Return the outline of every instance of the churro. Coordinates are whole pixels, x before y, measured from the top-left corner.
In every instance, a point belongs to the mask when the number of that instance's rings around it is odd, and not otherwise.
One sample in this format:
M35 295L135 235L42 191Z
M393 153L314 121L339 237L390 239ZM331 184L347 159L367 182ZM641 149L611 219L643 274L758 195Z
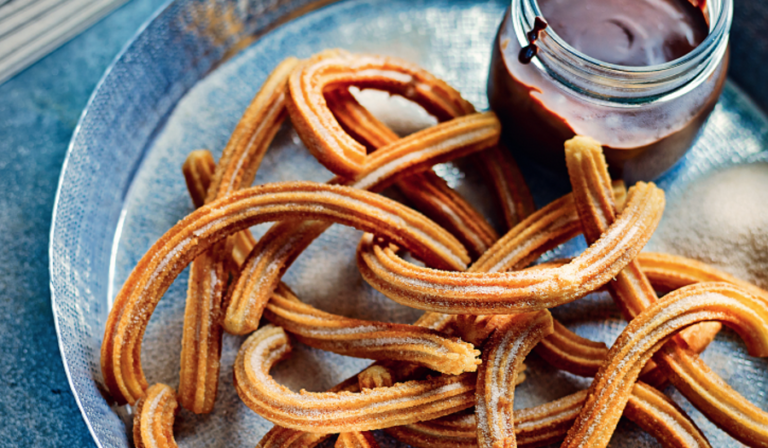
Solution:
M335 444L335 448L377 448L379 446L369 431L358 432L357 430L352 432L344 432L340 433Z
M371 235L365 235L358 248L358 266L363 276L369 284L396 302L419 309L456 314L503 314L539 310L576 300L607 283L633 259L648 240L660 219L664 202L663 192L652 184L638 183L628 193L625 209L617 220L600 239L568 264L561 267L527 271L489 273L451 272L419 267L400 258L392 248L379 245Z
M377 429L437 418L473 406L475 374L445 375L425 380L398 383L393 386L364 390L358 393L315 393L303 391L297 394L276 383L269 375L269 371L274 364L289 355L290 345L284 330L278 327L267 325L253 333L242 346L235 363L235 386L240 397L246 405L263 417L280 426L322 433L333 433Z
M133 403L144 394L147 385L140 362L141 340L148 321L158 301L176 277L195 257L231 234L262 222L294 218L323 220L352 226L364 231L375 232L429 262L451 269L464 269L469 259L464 249L458 241L444 230L423 216L400 204L378 195L353 188L305 182L287 182L267 185L241 190L201 207L178 223L156 242L140 261L118 294L107 321L101 355L101 365L105 382L112 396L119 402Z
M173 426L175 417L178 412L178 406L174 390L166 385L157 383L148 389L146 395L136 403L136 408L134 412L133 439L136 448L177 448L173 433Z
M210 250L201 254L192 264L188 286L182 342L180 377L178 396L180 404L196 413L208 413L212 411L218 387L222 331L221 326L222 302L227 284L227 275L224 264L226 242L221 242ZM243 115L223 152L207 191L206 202L211 202L252 183L266 151L286 116L287 86L288 76L300 61L294 58L287 58L272 72ZM198 172L191 176L184 174L187 179L194 177L197 183L206 172Z
M303 303L284 285L280 285L266 306L264 314L269 321L283 328L301 342L316 348L348 356L381 360L406 361L422 365L442 373L457 374L476 371L480 360L476 358L480 353L469 343L443 336L439 332L419 326L366 321L348 318L324 312Z
M611 348L606 360L589 388L588 398L562 446L567 448L578 447L606 447L625 406L631 390L645 363L679 330L702 321L718 321L726 323L742 337L751 355L764 357L768 355L768 305L735 286L724 283L701 283L679 289L652 304L630 322Z
M515 315L495 330L489 341L485 344L483 352L483 361L478 371L477 380L475 409L477 422L477 439L479 448L516 447L513 412L515 380L525 357L538 342L553 331L551 314L546 309L538 312Z
M757 408L731 388L702 362L691 349L701 349L709 344L720 327L717 322L706 322L684 330L670 345L656 355L653 360L667 376L671 383L708 418L738 440L753 445L768 446L768 413ZM601 147L591 139L580 137L566 143L566 159L574 183L575 197L586 205L578 211L585 212L581 219L584 226L593 228L594 234L603 225L610 225L613 215L607 190L607 174ZM633 318L638 312L657 300L656 295L639 267L639 263L634 262L608 288L613 297L628 318ZM765 303L763 294L756 295ZM681 344L682 348L671 347L675 344ZM751 294L755 288L748 288Z
M636 423L666 447L705 448L710 446L706 438L701 431L682 410L663 394L649 385L639 382L634 385L623 415ZM588 392L583 390L546 404L514 411L514 429L517 446L530 448L546 446L563 440L582 407ZM386 428L386 432L402 442L418 448L477 448L476 415L469 411L463 411L442 418L398 427Z
M332 172L348 177L355 177L366 163L366 147L344 132L328 107L323 92L350 86L383 90L400 95L420 105L440 121L472 113L475 109L453 89L445 83L419 67L396 58L367 55L354 55L340 51L334 56L318 58L292 73L289 83L291 101L288 106L291 119L297 132L311 153Z
M491 112L458 118L403 138L372 153L364 170L347 184L355 188L377 190L394 181L396 176L411 173L428 168L437 161L480 150L492 145L498 140L500 130L498 120ZM242 269L242 274L233 285L228 300L230 304L226 312L224 323L225 330L234 334L245 334L256 329L264 306L285 271L304 249L331 225L326 222L313 222L304 220L278 222L272 226L253 249ZM430 266L439 261L422 259Z

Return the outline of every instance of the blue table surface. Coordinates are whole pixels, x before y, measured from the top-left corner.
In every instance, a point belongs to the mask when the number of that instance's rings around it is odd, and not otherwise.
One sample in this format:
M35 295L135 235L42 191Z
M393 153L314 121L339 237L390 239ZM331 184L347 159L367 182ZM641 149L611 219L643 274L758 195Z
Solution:
M131 0L82 34L23 72L0 86L0 341L0 446L85 447L95 446L81 416L69 387L59 353L50 302L48 266L48 239L51 215L59 173L71 135L93 89L112 60L143 23L166 0ZM768 71L764 58L768 53L768 40L761 35L768 18L768 6L760 1L745 1L736 5L735 23L741 24L732 31L732 57L731 76L765 108L768 103L768 89L764 84Z

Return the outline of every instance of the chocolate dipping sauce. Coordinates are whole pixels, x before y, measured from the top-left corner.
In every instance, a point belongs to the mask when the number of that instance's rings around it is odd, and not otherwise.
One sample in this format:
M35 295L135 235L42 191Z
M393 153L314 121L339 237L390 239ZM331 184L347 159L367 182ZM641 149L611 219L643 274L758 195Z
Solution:
M512 24L510 9L506 13L494 45L488 88L490 104L502 120L506 140L509 146L551 166L564 169L563 142L577 134L592 136L602 143L614 175L623 176L629 180L651 180L672 166L689 148L717 102L725 81L728 56L727 52L704 82L671 100L629 106L594 100L576 92L529 61L543 50L536 48L541 35L553 31L578 51L605 63L637 67L656 65L677 59L689 53L706 39L709 29L704 11L685 0L537 0L546 25L527 31L528 46L521 46Z
M538 4L549 27L571 46L585 54L606 63L628 66L644 66L657 65L682 57L698 46L708 35L709 27L702 10L685 0L539 0Z

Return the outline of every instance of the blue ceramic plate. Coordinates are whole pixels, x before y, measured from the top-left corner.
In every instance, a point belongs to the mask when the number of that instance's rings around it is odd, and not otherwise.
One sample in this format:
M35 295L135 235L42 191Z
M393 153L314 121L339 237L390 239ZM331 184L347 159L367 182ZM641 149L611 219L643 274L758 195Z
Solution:
M485 86L492 39L506 5L503 1L420 0L315 2L306 0L226 1L174 0L156 14L112 65L97 88L77 127L63 168L53 218L50 247L52 300L62 356L75 397L98 446L130 447L130 408L113 406L103 391L98 352L110 303L135 263L156 239L192 209L179 168L190 150L209 147L218 156L244 109L272 68L287 55L305 57L328 47L394 55L417 62L456 87L480 109L486 108ZM419 313L392 303L364 284L353 261L357 232L336 226L319 240L293 265L285 279L304 300L332 312L369 319L411 322ZM689 183L725 166L765 160L768 122L735 86L730 84L697 145L682 162L658 181L674 200ZM225 336L220 387L215 412L202 417L183 411L177 419L176 436L180 446L254 446L271 425L240 403L232 385L231 367L241 338ZM186 272L170 289L155 312L146 333L142 357L148 380L177 386ZM759 406L767 407L768 370L763 361L749 358L733 334L725 331L703 356L718 373ZM342 357L299 346L292 358L278 367L274 375L288 387L322 391L360 369L367 361ZM266 157L256 183L300 179L324 181L332 177L307 154L293 130L286 124ZM597 295L555 311L561 319L582 335L611 343L624 324L607 298ZM527 362L530 372L516 399L516 406L529 406L560 397L586 385L583 379L552 371L533 355ZM429 123L423 112L413 108L403 111L398 101L369 95L370 104L402 130ZM475 173L446 164L438 171L495 219ZM524 163L523 168L540 205L563 192L563 182ZM622 422L611 446L653 446L656 442L630 423ZM732 446L733 442L694 411L674 390L670 390L717 446ZM556 252L563 256L581 248L577 240ZM376 434L384 447L398 444L382 434ZM585 322L585 306L598 320Z

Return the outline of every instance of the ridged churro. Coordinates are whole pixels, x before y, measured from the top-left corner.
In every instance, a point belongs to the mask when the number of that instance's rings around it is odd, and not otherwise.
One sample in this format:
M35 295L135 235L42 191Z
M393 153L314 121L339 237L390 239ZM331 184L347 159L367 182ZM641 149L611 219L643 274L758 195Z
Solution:
M718 321L726 323L740 334L752 356L768 357L768 305L735 286L724 283L701 283L676 290L650 306L631 321L611 348L608 357L590 386L586 402L562 446L566 448L583 447L606 447L626 404L633 386L646 362L679 330L702 321Z
M315 393L303 391L298 394L276 383L269 375L269 371L274 364L289 355L290 346L287 336L281 328L268 325L253 333L241 347L235 365L235 384L238 394L246 405L268 420L285 427L321 433L333 433L377 429L437 418L472 406L474 401L474 390L475 374L445 375L420 381L409 381L392 386L364 390L358 393Z
M342 317L321 311L299 301L287 287L280 285L266 306L264 315L270 322L283 328L301 342L316 348L354 357L383 360L406 361L422 365L442 373L457 374L476 371L480 360L476 358L480 353L469 343L441 335L439 332L419 326L366 321Z
M680 408L660 392L647 384L638 381L634 386L623 415L636 423L660 442L665 447L706 448L710 446L706 438L701 431ZM582 407L588 392L583 390L546 404L514 411L514 429L517 446L521 448L543 447L563 440ZM402 442L418 448L477 448L476 416L468 410L437 419L398 427L386 428L386 432Z
M357 430L352 432L344 432L340 433L335 444L335 448L377 448L379 446L369 431L358 432Z
M188 286L181 357L180 379L178 395L180 404L196 413L208 413L212 411L218 387L222 331L221 327L222 303L228 279L224 264L226 243L222 242L200 255L192 264ZM223 152L207 191L206 202L211 202L252 183L264 154L287 115L286 104L288 95L287 86L288 76L300 61L294 58L287 58L272 72L243 115ZM204 173L200 172L193 176L184 174L186 178L195 177L197 182Z
M415 102L440 120L444 120L472 113L475 109L447 84L417 66L395 58L366 55L354 55L339 51L337 55L314 60L292 74L289 83L291 99L288 107L294 127L313 155L332 172L348 177L355 177L365 163L367 152L365 146L343 131L327 105L323 92L354 85L360 88L375 88L397 94Z
M173 426L178 407L175 391L167 385L157 383L149 388L146 395L138 401L134 412L133 441L136 448L177 448L173 433Z
M376 243L371 235L365 235L358 248L358 266L363 276L369 284L396 302L419 309L456 314L503 314L539 310L576 300L607 283L633 259L648 240L660 220L664 201L663 192L651 184L639 183L630 189L625 209L619 218L599 240L565 266L531 271L501 272L493 273L451 272L419 267L402 259L390 248Z
M372 153L363 171L347 184L355 188L376 190L394 181L395 177L428 168L437 161L486 148L498 141L500 129L498 121L492 113L472 115L449 121L399 140ZM279 222L272 226L253 249L242 269L242 274L233 285L228 300L230 304L225 315L224 328L231 334L245 334L256 329L264 306L285 271L304 249L331 225L326 222L295 221ZM432 267L437 260L422 260Z
M382 196L349 187L333 186L308 182L289 182L260 186L238 191L200 208L178 223L156 242L140 261L118 294L107 321L101 355L101 365L105 383L116 401L133 403L144 394L147 385L140 362L141 340L148 321L158 301L179 273L198 255L228 236L258 223L291 218L316 219L340 223L378 234L432 263L452 269L464 269L469 258L459 242L444 230L426 218L410 209Z
M667 376L671 383L677 388L708 418L738 440L755 445L768 446L768 413L757 408L733 390L703 363L693 351L684 348L701 350L709 344L720 327L717 322L707 322L684 330L670 344L682 344L681 349L670 347L660 351L653 360ZM593 139L578 137L566 143L566 160L574 183L575 197L586 205L580 209L582 224L586 227L592 227L595 234L603 225L609 225L614 215L607 190L607 173L601 148ZM611 294L628 319L634 318L638 312L657 300L655 293L636 261L608 286Z
M523 361L532 348L542 339L553 331L551 314L546 309L538 312L515 315L495 330L489 341L484 345L483 361L478 371L477 380L475 410L477 422L477 439L479 448L516 447L513 412L515 381Z

